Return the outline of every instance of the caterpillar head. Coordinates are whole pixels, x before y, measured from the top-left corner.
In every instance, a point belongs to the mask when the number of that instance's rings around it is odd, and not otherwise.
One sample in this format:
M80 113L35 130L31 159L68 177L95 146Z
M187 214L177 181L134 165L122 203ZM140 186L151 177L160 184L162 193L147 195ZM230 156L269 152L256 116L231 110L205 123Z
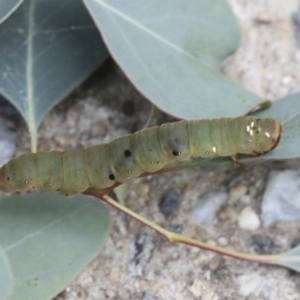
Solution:
M257 118L252 120L248 123L246 127L246 131L253 144L253 155L259 155L269 151L275 148L278 144L280 140L282 127L280 123L277 120L269 118L261 119Z

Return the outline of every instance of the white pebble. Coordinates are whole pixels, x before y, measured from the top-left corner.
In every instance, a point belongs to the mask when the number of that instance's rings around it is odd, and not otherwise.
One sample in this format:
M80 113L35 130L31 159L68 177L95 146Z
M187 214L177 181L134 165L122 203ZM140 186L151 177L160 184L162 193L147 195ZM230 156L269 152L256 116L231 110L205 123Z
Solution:
M243 278L241 285L240 285L238 290L238 294L244 297L250 297L252 293L254 293L261 284L261 278L256 278L249 276L247 277L249 278Z
M282 79L282 83L285 85L287 85L291 83L292 82L292 78L289 76L284 76Z
M211 222L214 218L216 214L220 209L227 199L228 196L227 193L217 192L215 193L211 192L213 193L209 193L202 197L199 201L198 208L197 206L193 213L193 217L197 224L206 224Z
M241 229L249 230L252 231L258 229L260 226L260 221L258 216L253 210L250 206L246 206L241 212L238 218L238 224Z
M223 247L228 246L228 239L225 237L219 237L217 241L219 245Z
M292 221L300 219L300 171L288 170L286 171L275 171L271 173L263 199L262 204L262 211L261 218L264 227L269 226L278 221Z

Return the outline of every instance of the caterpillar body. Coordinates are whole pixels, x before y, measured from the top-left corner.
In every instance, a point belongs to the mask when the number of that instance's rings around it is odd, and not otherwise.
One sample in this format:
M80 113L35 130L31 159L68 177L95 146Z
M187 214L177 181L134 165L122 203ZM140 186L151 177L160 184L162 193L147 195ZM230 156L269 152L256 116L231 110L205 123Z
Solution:
M259 155L269 151L276 147L280 139L281 131L281 125L277 120L268 118L263 119L247 116L248 117L227 118L208 120L180 121L166 124L142 130L135 133L118 138L109 143L93 146L83 149L75 149L64 151L56 151L33 153L26 153L10 161L0 169L0 188L4 191L22 191L31 189L44 190L57 190L67 195L82 193L89 190L96 190L103 194L116 185L146 173L157 172L169 163L199 157L208 158L229 156L234 157L238 154Z

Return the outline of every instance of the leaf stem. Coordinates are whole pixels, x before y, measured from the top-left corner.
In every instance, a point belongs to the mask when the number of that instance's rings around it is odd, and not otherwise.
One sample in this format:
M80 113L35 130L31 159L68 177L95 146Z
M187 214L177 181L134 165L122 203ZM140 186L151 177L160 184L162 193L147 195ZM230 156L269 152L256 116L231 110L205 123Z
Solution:
M151 228L158 233L167 238L170 242L175 243L179 243L184 244L206 250L226 256L235 258L259 263L275 265L284 266L283 260L286 260L284 254L269 255L265 255L249 254L233 250L211 245L207 243L190 238L186 237L186 236L169 231L163 228L157 224L127 208L106 195L100 194L99 192L91 190L85 193L95 197L103 201L113 207L123 212L138 221Z

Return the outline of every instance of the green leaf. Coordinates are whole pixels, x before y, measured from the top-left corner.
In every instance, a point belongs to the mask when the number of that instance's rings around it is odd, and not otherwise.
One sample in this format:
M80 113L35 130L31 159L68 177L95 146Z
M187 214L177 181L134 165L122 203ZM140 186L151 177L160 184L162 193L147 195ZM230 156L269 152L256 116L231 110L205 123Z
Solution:
M299 245L284 253L278 254L280 255L275 255L273 256L274 264L275 264L286 267L300 273L300 245Z
M37 129L40 123L49 110L60 101L78 85L108 57L100 36L86 10L80 0L51 1L45 0L27 0L0 27L0 93L8 99L20 112L28 125L31 135L33 150L36 150Z
M8 296L10 292L13 287L13 275L11 272L10 268L9 263L6 258L0 246L0 298L3 299L8 299Z
M230 54L237 48L239 41L239 32L237 24L233 15L225 1L197 0L191 0L187 2L182 0L153 0L146 3L139 0L126 1L122 0L84 0L99 29L106 44L114 58L132 82L148 99L165 112L184 119L207 118L213 118L242 115L252 106L259 101L259 97L253 94L224 76L220 72L222 60Z
M0 24L6 20L19 6L24 1L22 0L2 0L0 3Z
M37 193L32 195L8 197L0 200L0 299L48 299L61 291L83 268L89 262L98 254L107 237L109 226L109 218L107 210L102 203L88 196L78 196L70 198L64 197L57 193Z

